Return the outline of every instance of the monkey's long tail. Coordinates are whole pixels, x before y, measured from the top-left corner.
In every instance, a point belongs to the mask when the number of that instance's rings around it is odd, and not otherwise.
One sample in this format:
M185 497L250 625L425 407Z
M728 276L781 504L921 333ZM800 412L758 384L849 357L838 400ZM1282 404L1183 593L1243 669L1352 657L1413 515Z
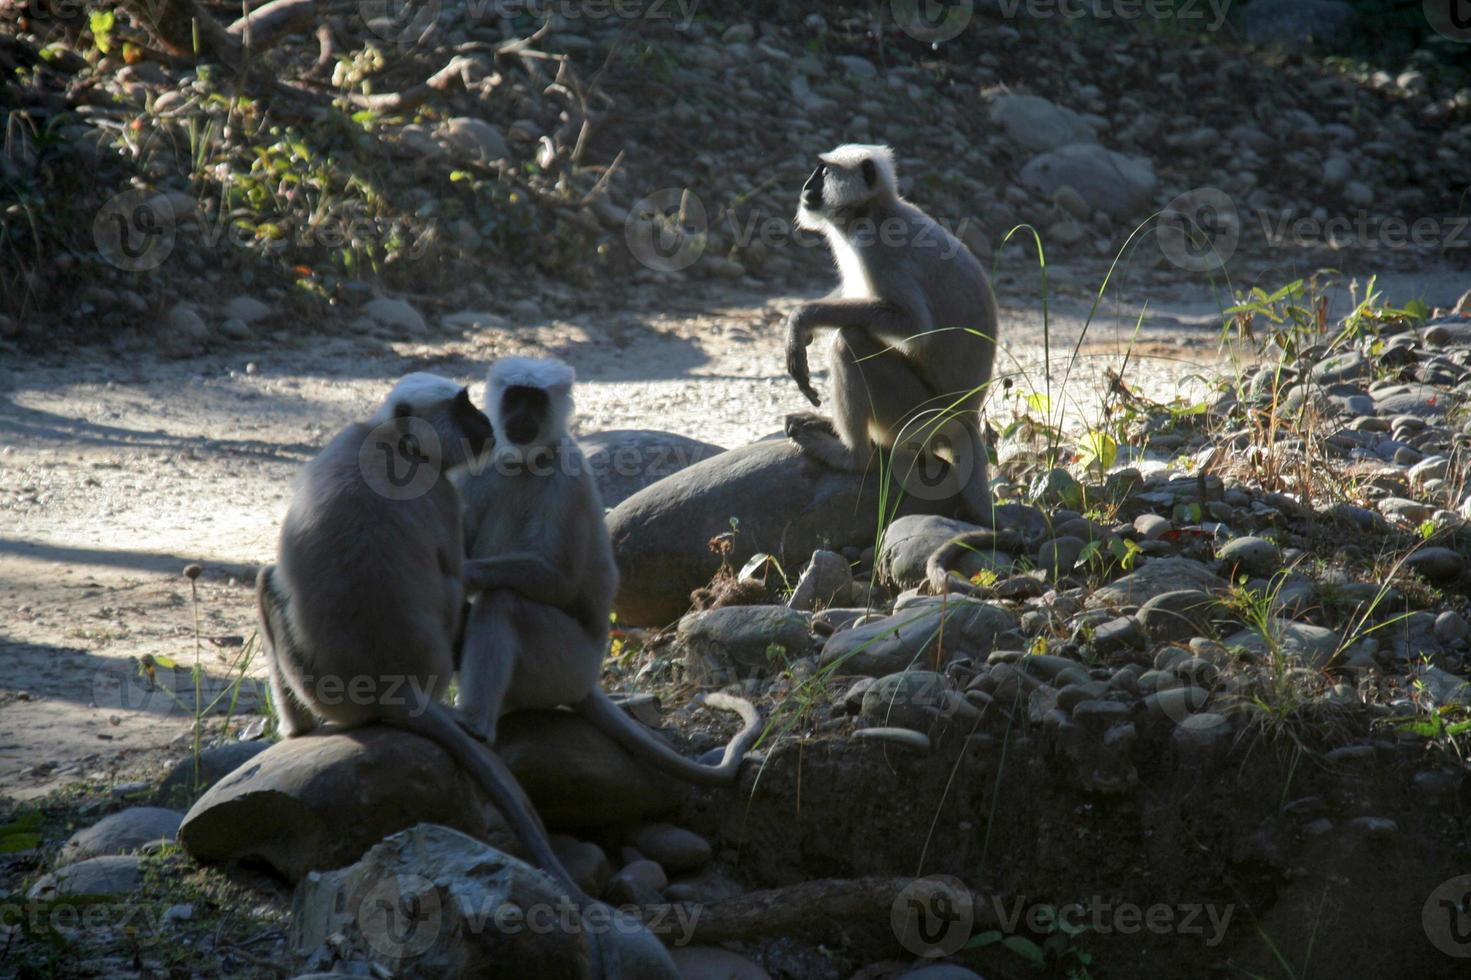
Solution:
M744 727L726 746L721 762L717 765L703 765L679 754L668 744L628 715L600 690L596 691L573 707L596 727L630 752L665 773L698 785L725 786L735 784L742 759L761 733L762 719L755 707L745 699L719 693L708 694L703 701L709 706L738 713L743 719Z
M955 536L932 552L926 562L926 577L934 594L960 593L964 595L982 598L989 597L989 592L978 588L958 575L952 574L950 567L969 551L995 550L1010 551L1022 548L1021 536L1008 530L979 529Z

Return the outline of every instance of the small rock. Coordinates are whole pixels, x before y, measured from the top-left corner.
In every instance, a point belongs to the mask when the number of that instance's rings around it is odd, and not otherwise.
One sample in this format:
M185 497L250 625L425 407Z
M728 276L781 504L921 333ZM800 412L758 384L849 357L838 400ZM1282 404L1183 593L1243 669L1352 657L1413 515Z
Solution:
M811 560L799 579L788 602L788 608L809 611L819 606L827 607L838 603L846 597L853 580L851 565L843 556L831 551L818 550L813 553Z
M1410 554L1405 561L1406 566L1417 572L1434 584L1444 584L1455 580L1460 577L1465 567L1464 559L1458 552L1446 547L1431 546L1421 548Z
M653 860L633 860L613 875L602 894L614 906L633 904L659 904L662 900L662 890L668 883L666 872Z
M810 620L806 614L781 606L729 606L688 614L679 621L676 637L692 679L701 684L726 684L738 679L765 676L780 669L788 662L807 655L811 646Z
M378 297L366 304L362 309L366 314L382 326L402 331L412 336L421 336L427 333L427 325L423 317L407 302L401 299L386 297Z
M646 825L634 832L631 843L641 852L671 874L694 870L703 866L711 860L712 852L710 843L704 838L688 830L666 823Z
M61 848L56 861L58 867L93 857L127 854L156 841L173 842L183 817L179 811L153 807L133 807L106 817L90 827L77 831Z
M1241 573L1253 578L1269 578L1281 568L1281 554L1276 544L1268 540L1253 536L1241 536L1230 541L1217 552L1226 577L1233 580Z
M141 857L134 855L111 855L91 858L67 865L40 878L27 893L30 899L42 901L54 901L69 897L123 895L132 892L141 881Z

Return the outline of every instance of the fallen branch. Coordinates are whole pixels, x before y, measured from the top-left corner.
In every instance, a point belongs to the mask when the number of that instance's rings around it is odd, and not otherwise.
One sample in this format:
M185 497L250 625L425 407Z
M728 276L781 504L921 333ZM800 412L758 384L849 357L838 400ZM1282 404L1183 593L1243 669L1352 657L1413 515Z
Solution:
M873 877L857 879L819 879L781 888L756 891L711 904L687 903L642 906L642 919L653 927L674 922L688 922L693 933L690 939L700 945L739 940L755 940L769 936L800 937L816 942L867 945L870 952L899 949L899 939L893 932L891 918L895 903L917 880L911 877ZM976 924L985 924L991 907L972 898Z
M253 51L261 51L267 49L283 38L307 30L317 17L316 0L273 0L239 18L226 29L227 33L241 40L244 47Z

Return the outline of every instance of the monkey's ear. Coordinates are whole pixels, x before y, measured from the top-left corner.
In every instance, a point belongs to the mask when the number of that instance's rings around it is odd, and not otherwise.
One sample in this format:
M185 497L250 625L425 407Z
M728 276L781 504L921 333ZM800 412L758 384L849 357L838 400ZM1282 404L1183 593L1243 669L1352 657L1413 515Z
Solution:
M469 408L473 407L470 400L468 388L462 387L459 391L455 399L455 406L458 408Z
M875 186L877 179L877 169L875 164L872 159L864 158L861 163L860 170L866 185L870 188Z

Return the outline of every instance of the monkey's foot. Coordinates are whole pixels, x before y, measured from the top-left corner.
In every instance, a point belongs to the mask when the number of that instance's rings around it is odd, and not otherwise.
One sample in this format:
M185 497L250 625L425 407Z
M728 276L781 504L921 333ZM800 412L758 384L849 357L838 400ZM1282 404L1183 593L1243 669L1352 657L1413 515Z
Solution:
M857 458L840 439L831 420L813 413L799 413L786 416L786 435L800 447L805 457L831 469L850 472L861 472L865 467L865 461Z
M828 418L812 412L790 413L785 420L785 431L788 437L801 443L800 435L813 431L819 431L833 438L837 438L837 433L832 421Z

